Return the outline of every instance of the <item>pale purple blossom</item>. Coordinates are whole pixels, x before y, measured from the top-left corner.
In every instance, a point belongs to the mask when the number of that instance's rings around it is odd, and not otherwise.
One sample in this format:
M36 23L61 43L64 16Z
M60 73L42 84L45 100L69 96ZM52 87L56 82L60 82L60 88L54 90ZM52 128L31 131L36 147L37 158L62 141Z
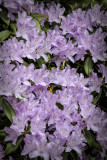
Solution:
M103 74L102 75L104 78L105 76L105 83L107 83L107 67L102 64L100 64L98 65L99 69L98 71Z
M41 2L39 5L38 1L36 4L32 6L32 13L39 13L47 16L48 18L47 11L46 13L44 2ZM40 23L43 27L46 19L47 18L43 18L43 20L42 18Z
M47 4L47 9L45 10L48 15L49 22L53 22L60 23L60 20L63 16L63 14L65 10L65 8L61 8L61 6L58 2L58 4L56 4L53 2Z
M12 141L12 142L15 146L16 144L17 139L20 134L20 132L18 131L16 131L8 127L5 127L5 131L8 135L5 137L5 141Z
M14 20L14 14L18 13L16 37L23 37L26 41L21 40L19 41L14 37L4 42L0 47L0 73L0 95L5 96L7 101L11 104L17 115L13 117L13 122L10 127L5 127L5 130L8 135L5 137L5 141L11 141L15 146L18 136L25 134L24 143L24 147L21 154L26 156L28 153L30 158L34 158L40 156L47 160L51 157L52 160L62 160L62 151L68 152L75 150L82 159L82 150L86 142L83 132L84 128L91 130L96 134L97 141L98 140L103 148L103 155L107 146L107 114L98 107L92 104L93 100L92 92L95 91L99 94L103 79L107 82L106 66L102 64L98 65L99 71L102 75L101 79L93 70L87 79L82 73L79 74L75 68L65 65L63 70L59 69L61 62L70 60L73 63L79 60L83 61L86 54L90 53L94 63L107 60L105 52L107 48L104 40L106 36L106 33L102 31L100 26L93 34L93 26L97 27L98 24L105 26L107 20L102 20L107 14L100 10L101 6L95 5L92 10L84 11L80 8L75 10L65 18L64 14L65 8L61 8L61 5L53 2L45 6L44 3L38 3L33 6L33 0L29 1L30 0L17 0L4 0L4 5L9 11L10 17ZM40 13L48 16L48 21L50 25L54 22L59 23L60 27L56 26L52 29L49 29L46 33L42 30L40 35L38 35L39 30L34 21L32 21L32 17L27 15L27 13L23 11L21 7L27 9L28 13ZM40 69L37 69L35 64L36 60L42 57L48 62L47 52L51 54L53 58L51 62L55 62L58 68L52 68L47 71L45 63ZM52 84L61 85L61 89L56 91L56 93L53 92L52 88L48 89ZM23 59L24 57L35 61L27 66L26 67L23 63ZM4 154L3 148L0 144L0 158L3 158ZM43 27L46 19L43 18L40 23ZM62 110L58 105L59 103L62 107ZM71 39L73 38L74 42Z
M38 29L38 28L35 27L36 25L34 21L32 21L32 17L31 16L27 16L27 13L25 12L20 13L19 11L18 16L17 24L18 28L18 29L16 33L16 36L19 37L21 36L27 40L29 40L32 35L33 37L34 32L39 30Z
M20 135L23 131L24 133L24 129L27 124L27 120L25 118L23 114L21 115L20 115L13 117L13 122L10 128L16 131L16 132L20 132Z
M34 1L32 0L28 1L30 0L4 0L4 5L8 10L8 17L10 17L13 22L15 19L14 13L16 13L23 10L22 9L21 7L27 8L31 8L31 7L34 3Z
M48 150L50 147L50 143L47 144L47 141L45 137L42 137L38 135L34 136L28 135L26 135L25 140L25 144L24 149L21 154L24 155L28 154L29 152L29 157L32 158L39 157L37 156L41 156L45 159L43 160L47 160L49 159L49 155ZM44 134L43 136L45 136Z
M106 61L105 60L107 57L106 53L105 52L107 49L106 42L104 40L107 35L104 31L103 33L101 28L100 28L98 29L97 29L95 33L93 33L90 37L91 39L89 40L91 40L89 49L92 55L92 58L94 62L97 62L98 60L102 61Z
M24 57L23 53L24 51L24 45L25 45L23 41L18 42L18 41L15 37L13 38L8 40L4 42L2 46L0 48L0 60L3 61L4 60L5 61L9 61L10 63L11 59L13 62L15 60L21 63L23 63L23 61L21 57Z
M92 74L90 75L88 85L89 83L89 88L91 92L96 91L98 93L100 93L100 87L102 83L102 78L98 78L97 73L96 73L92 71Z
M102 24L102 18L104 14L104 11L101 11L101 6L99 5L95 5L93 8L88 10L87 14L89 14L92 22L92 24L96 26L98 24Z
M4 158L4 152L3 147L0 143L0 159L2 160L3 156Z
M75 10L70 14L68 14L66 18L65 16L62 20L61 24L61 28L63 31L64 36L65 34L70 33L73 37L77 37L79 33L80 34L82 32L84 32L88 29L86 28L90 28L92 31L92 26L91 26L89 17L86 17L86 12L79 8L79 9Z
M45 131L46 127L46 123L42 120L41 119L40 115L38 114L34 116L36 117L32 119L31 124L31 131L32 135L39 134L43 134Z
M71 137L70 135L69 138L67 142L66 152L70 152L73 148L80 156L82 153L82 148L85 144L83 143L86 142L86 141L82 133L81 134L81 130L77 127L78 128L74 129L76 130L71 133Z

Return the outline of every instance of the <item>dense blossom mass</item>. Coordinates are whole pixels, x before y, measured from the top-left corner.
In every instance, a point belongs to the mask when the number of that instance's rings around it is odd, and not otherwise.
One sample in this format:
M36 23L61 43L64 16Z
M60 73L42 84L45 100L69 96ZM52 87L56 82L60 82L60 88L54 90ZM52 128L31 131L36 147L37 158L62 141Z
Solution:
M52 3L44 5L44 3L38 4L40 3L34 4L33 0L3 0L5 6L8 10L8 15L13 22L15 19L15 14L18 12L16 37L4 41L0 48L0 95L4 96L6 100L10 103L15 111L16 116L13 116L13 122L10 127L5 127L5 131L8 135L5 137L5 141L11 141L15 145L18 137L24 134L24 147L21 154L25 155L29 154L29 157L32 158L40 156L44 158L44 160L49 160L49 156L53 160L62 160L62 151L69 152L74 149L82 159L83 148L86 144L86 141L83 130L87 127L87 130L91 130L96 134L96 138L103 148L102 159L103 159L107 146L107 114L96 105L92 104L93 98L92 92L95 91L99 94L103 80L107 84L107 75L106 68L102 63L97 65L98 71L102 76L102 78L98 76L94 69L88 77L84 77L84 73L78 73L76 68L71 68L68 64L62 69L60 68L63 62L67 62L69 60L74 64L79 60L83 61L88 54L91 56L94 63L99 61L102 62L106 60L107 56L105 52L107 48L106 43L104 40L107 35L102 29L101 26L107 26L107 13L100 10L101 6L95 4L94 8L83 12L82 9L77 9L66 16L64 16L65 8L58 4ZM47 20L50 26L54 23L56 23L55 27L46 31L42 30L39 35L40 30L32 17L33 13L38 13L47 16L40 20L41 27L45 27ZM36 61L42 57L45 62L53 63L54 61L56 67L48 69L44 63L40 68L36 68L35 65ZM61 87L54 92L51 87L51 83L56 85ZM2 145L0 145L0 158L4 158L4 153ZM26 58L32 62L26 66L24 63L24 58ZM53 57L50 61L47 53ZM27 13L21 9L26 8ZM22 36L22 40L17 39ZM32 9L32 14L30 13Z

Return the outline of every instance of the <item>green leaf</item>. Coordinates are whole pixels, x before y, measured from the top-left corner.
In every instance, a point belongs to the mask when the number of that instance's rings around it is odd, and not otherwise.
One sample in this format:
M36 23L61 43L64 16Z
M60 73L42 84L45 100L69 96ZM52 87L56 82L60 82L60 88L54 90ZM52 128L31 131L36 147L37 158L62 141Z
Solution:
M93 66L93 62L91 58L92 57L87 57L84 63L84 69L86 74L89 75L91 73Z
M12 117L16 115L14 110L11 105L6 101L8 100L3 99L2 102L2 107L4 111L4 112L9 120L12 122L12 120L13 122Z
M6 137L7 135L4 129L0 130L0 137Z
M84 132L85 130L85 137L90 148L91 147L93 146L93 138L92 133L88 130L85 129Z
M95 7L94 6L94 5L99 4L99 3L94 0L92 0L91 3L91 8Z
M107 7L107 0L103 0L103 2Z
M16 23L11 23L10 26L15 33L17 29L17 27Z
M25 61L24 60L22 65L25 65L27 67L30 65Z
M100 89L100 93L98 93L98 94L94 99L92 103L95 105L96 105L100 98L102 93L102 89Z
M35 83L31 80L28 81L32 84L30 85L35 85Z
M72 150L70 153L71 157L72 155L73 160L80 160L80 159L77 154L76 151Z
M5 151L5 155L11 154L11 153L16 151L23 140L23 138L25 137L22 136L18 137L18 138L15 146L14 144L13 146L12 142L7 143L7 145Z
M107 153L106 151L105 159L103 160L107 160Z
M6 24L2 24L3 31L4 30L8 30L8 26Z
M2 97L0 95L0 107L2 107Z
M96 160L96 157L91 157L90 160Z
M57 102L56 103L56 104L60 110L64 110L64 107L61 103Z
M52 90L52 93L56 94L56 90L61 90L61 86L53 83L52 83L49 85ZM64 107L65 106L61 106L63 110Z
M47 32L50 28L49 27L45 27L43 26L41 27L43 31Z
M6 116L6 119L2 120L0 124L0 129L2 129L7 126L10 126L11 124L11 123L7 118Z
M7 12L4 10L3 9L0 13L0 17L9 27L10 21L10 20L7 16Z
M23 7L21 7L23 11L25 11L27 15L28 17L29 15L29 14L25 8Z
M1 31L0 34L0 43L9 37L11 33L9 30L3 30L5 31Z
M41 14L37 13L33 13L30 15L34 18L42 19L43 18L48 18L48 16Z
M36 158L32 158L29 160L39 160L37 156Z
M41 27L39 23L36 19L33 18L32 20L35 21L36 25L36 27L40 28L39 29L38 35L42 34L41 33Z
M86 8L91 2L91 0L84 0L83 3L82 8Z
M95 148L99 150L101 152L102 152L102 148L100 144L99 145L98 141L96 141L95 137L91 132L90 130L86 130L85 128L84 133L85 131L85 137L90 148L94 147Z
M46 54L47 55L48 59L49 62L52 58L52 55L48 52L44 54Z
M69 153L64 151L62 154L63 160L68 160L68 157Z
M40 57L40 58L36 60L37 63L40 68L43 66L41 65L46 63L44 59L42 58L44 57Z

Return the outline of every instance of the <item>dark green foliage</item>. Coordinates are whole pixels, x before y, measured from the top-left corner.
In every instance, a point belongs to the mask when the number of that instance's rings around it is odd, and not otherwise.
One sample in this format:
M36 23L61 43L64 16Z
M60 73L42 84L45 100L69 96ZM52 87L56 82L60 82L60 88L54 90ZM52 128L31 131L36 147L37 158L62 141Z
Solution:
M86 130L84 130L86 141L87 139L87 143L90 148L95 148L99 150L101 152L102 152L102 148L100 144L99 145L98 141L94 140L96 139L93 133L89 130L84 129Z
M84 63L84 69L86 74L89 75L91 73L93 66L93 62L91 58L92 57L87 57Z
M5 31L1 31L0 34L0 43L5 40L10 36L11 32L8 30L3 30Z
M8 119L12 122L12 120L13 122L12 117L15 116L15 112L11 105L8 103L8 101L3 98L2 101L2 107L4 111L4 112Z
M15 146L10 142L6 142L4 145L4 139L7 134L5 133L4 129L6 126L10 126L12 122L12 117L16 115L12 107L5 99L0 96L0 107L2 107L4 111L5 115L6 116L2 116L2 111L0 111L0 143L4 146L5 150L5 155L7 156L3 159L5 160L9 160L8 155L12 155L13 159L16 160L23 160L26 158L22 156L21 157L21 152L24 145L23 138L25 137L21 136L19 137ZM55 3L60 3L62 7L66 7L64 8L66 9L64 14L65 16L73 11L74 9L81 8L84 10L86 10L90 8L93 8L95 4L103 4L101 8L107 10L107 0L68 0L70 1L62 0L54 0ZM11 22L9 18L7 16L7 10L2 6L3 12L0 12L0 43L9 38L15 36L16 31L17 29L16 22ZM83 65L83 61L80 60L73 64L71 61L66 62L65 65L70 65L71 68L76 68L78 73L84 73L86 77L90 75L93 68L97 72L99 77L103 76L98 73L98 69L95 64L93 66L93 62L89 54L86 55L84 64ZM84 133L85 137L87 141L87 147L84 151L89 159L90 160L97 160L97 155L93 154L93 150L96 149L98 153L98 151L102 152L102 149L100 144L96 141L96 137L94 133L91 131L87 131L85 128ZM107 102L107 98L105 95L107 91L107 87L106 89L107 84L103 83L101 87L100 93L97 93L93 94L93 104L97 105L99 107L103 110L107 112L107 108L106 106ZM42 67L42 63L46 65L46 69L51 70L51 68L55 68L57 66L52 61L53 56L48 53L45 54L48 56L48 62L46 62L41 56L35 63L33 60L29 60L25 57L24 60L23 65L28 66L32 61L37 69ZM52 22L51 26L46 20L44 28L40 24L41 19L45 18L47 19L48 17L44 15L35 13L30 15L32 16L36 24L36 25L39 29L39 35L41 34L41 30L44 30L46 33L48 29L53 29L57 24ZM63 160L80 160L80 159L77 154L73 149L70 153L63 152L62 157L63 155ZM61 89L61 85L51 84L49 86L52 90L52 94L53 94L57 91L55 90ZM43 160L43 158L39 157L31 159L27 156L27 160ZM59 109L63 110L64 106L57 102L56 105L57 105ZM51 0L44 0L45 5L47 3L49 3L53 1ZM20 41L20 40L24 40L26 43L26 40L21 37L16 38ZM102 27L103 31L107 32L107 27ZM39 2L39 3L43 2L42 0L35 0L35 3ZM104 160L107 160L107 154L105 158ZM94 33L96 30L96 28L94 28ZM34 84L30 81L32 85ZM107 63L107 62L104 62L104 64ZM90 34L92 34L91 31Z
M64 110L64 106L58 102L56 104L60 110Z
M23 136L19 136L21 137L18 137L16 144L17 145L13 145L12 142L8 142L6 146L5 153L5 155L11 154L11 153L16 151L21 143L23 139Z
M1 20L7 24L9 27L10 21L10 20L7 16L7 12L4 10L0 12L0 16Z

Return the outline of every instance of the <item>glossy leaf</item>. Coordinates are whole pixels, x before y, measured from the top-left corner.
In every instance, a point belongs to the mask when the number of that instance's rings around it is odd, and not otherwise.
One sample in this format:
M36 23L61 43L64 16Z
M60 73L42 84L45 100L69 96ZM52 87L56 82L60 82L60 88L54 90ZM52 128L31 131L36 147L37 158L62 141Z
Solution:
M91 73L93 66L93 62L91 58L92 57L87 57L84 63L84 69L86 74L89 75Z
M74 160L80 160L80 159L77 154L76 151L72 150L70 153L70 154L73 159Z
M9 30L3 30L5 31L1 31L0 34L0 43L9 37L11 33Z
M49 62L52 58L52 55L48 52L44 54L46 54L47 55L48 59Z
M40 28L39 29L38 35L42 34L41 33L41 27L38 21L34 18L31 20L35 21L36 25L36 27Z
M29 65L26 61L23 61L23 66L24 64L27 68Z
M1 130L0 131L0 137L6 137L7 134L6 133L4 129L3 129Z
M2 120L0 123L0 129L4 129L5 126L9 127L11 124L11 123L7 117L5 118L7 119Z
M14 32L16 32L17 26L15 23L11 23L10 26Z
M2 97L0 95L0 108L2 105Z
M42 68L42 64L45 64L45 59L44 61L43 57L41 57L35 61L37 62L37 63L40 68Z
M63 152L62 154L63 160L68 160L68 154L70 153L66 152Z
M43 31L47 32L49 29L50 28L46 27L43 26L41 27Z
M57 102L56 101L56 105L57 105L59 109L64 110L64 107L61 103Z
M99 3L94 0L92 0L91 3L91 8L95 7L93 6Z
M91 2L91 0L84 0L83 3L82 8L84 8L88 6Z
M102 93L102 89L101 89L99 94L98 92L98 94L94 99L92 103L95 105L96 103L97 105L97 101L98 102L100 98Z
M103 0L103 2L107 7L107 0Z
M96 157L91 157L90 160L96 160Z
M23 136L19 136L21 137L18 137L16 144L17 145L13 145L12 142L7 143L7 145L5 151L5 155L11 154L11 153L16 151L20 145L23 140Z
M95 137L91 132L90 130L86 130L85 128L84 133L85 131L85 137L90 148L94 147L100 151L101 152L102 152L102 148L100 144L99 145L98 141L96 141Z
M12 117L15 116L15 112L11 105L6 101L8 100L3 99L2 102L2 107L4 111L4 112L9 120L12 122L12 120L13 122Z
M31 158L28 160L39 160L39 158L37 157L35 158Z
M48 18L48 16L38 13L33 13L30 15L34 18L42 19L43 18Z
M3 21L9 26L10 22L10 20L7 16L7 12L3 10L0 12L0 17L2 20Z
M107 153L106 151L106 155L104 160L107 160Z

